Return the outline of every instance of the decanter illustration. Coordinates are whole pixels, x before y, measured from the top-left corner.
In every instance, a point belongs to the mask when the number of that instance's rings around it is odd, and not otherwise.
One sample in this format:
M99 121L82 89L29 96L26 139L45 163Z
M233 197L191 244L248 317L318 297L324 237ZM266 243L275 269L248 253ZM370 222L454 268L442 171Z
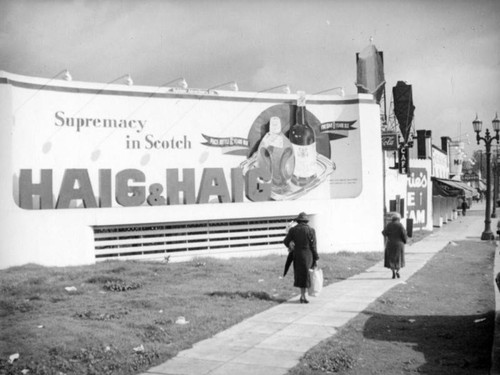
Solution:
M272 117L270 120L270 130L263 138L259 146L257 154L257 165L270 173L271 177L271 187L273 192L280 194L288 190L289 186L295 166L295 158L291 142L282 132L280 117Z

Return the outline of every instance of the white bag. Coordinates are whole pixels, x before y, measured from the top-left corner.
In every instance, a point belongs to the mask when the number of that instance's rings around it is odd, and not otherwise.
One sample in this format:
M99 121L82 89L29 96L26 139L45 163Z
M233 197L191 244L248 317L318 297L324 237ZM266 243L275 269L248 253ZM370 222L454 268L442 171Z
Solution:
M310 286L308 290L308 295L311 296L315 297L319 295L322 289L323 285L323 274L322 269L316 267L313 269L309 269L310 282Z

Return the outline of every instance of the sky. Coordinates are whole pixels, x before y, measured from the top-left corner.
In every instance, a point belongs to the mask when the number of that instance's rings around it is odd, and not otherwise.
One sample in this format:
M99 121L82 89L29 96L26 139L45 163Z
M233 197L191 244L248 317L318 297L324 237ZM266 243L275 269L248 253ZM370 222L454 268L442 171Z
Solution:
M228 81L236 81L241 91L257 91L287 83L293 92L300 90L312 93L343 85L347 95L356 93L356 72L355 55L369 45L371 37L378 50L384 53L387 107L392 99L392 88L400 80L412 84L415 108L415 128L431 130L433 143L439 147L441 135L464 140L469 134L470 144L466 149L469 155L478 148L471 125L477 112L484 127L490 127L496 111L500 111L500 0L484 0L261 0L145 0L141 1L123 0L45 0L0 0L0 69L12 73L49 78L67 68L75 81L106 83L129 72L136 85L159 86L178 77L185 77L191 88L209 88Z

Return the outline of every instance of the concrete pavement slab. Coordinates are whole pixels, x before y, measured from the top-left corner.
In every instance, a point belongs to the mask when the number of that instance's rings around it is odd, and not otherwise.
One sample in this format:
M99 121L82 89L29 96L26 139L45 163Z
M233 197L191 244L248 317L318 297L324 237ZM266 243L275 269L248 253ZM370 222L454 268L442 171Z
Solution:
M147 372L148 374L177 375L207 375L209 372L225 363L224 361L219 361L203 360L194 358L178 357L178 356L158 366L152 368Z
M211 340L210 343L206 342L200 345L195 345L192 349L183 351L179 353L177 357L194 358L204 360L210 360L217 361L226 362L234 358L248 350L252 346L243 346L229 345L228 343L221 340Z
M316 345L324 339L317 337L302 337L298 341L296 336L277 335L273 335L260 343L255 348L263 348L285 350L296 351L301 353L305 353L308 349Z
M279 312L271 312L273 313L264 314L254 317L253 321L270 322L287 323L291 323L304 316L305 314L298 312L283 313Z
M264 366L252 364L238 363L234 363L230 362L232 363L227 363L216 369L211 372L210 375L285 375L288 371L288 369L280 367Z
M352 312L358 312L358 313L365 309L372 301L354 301L346 299L337 299L336 302L338 305L339 311Z
M244 332L252 332L256 334L270 335L276 332L285 327L288 323L270 322L264 322L252 319L254 318L252 317L232 327L228 330L218 334L219 337L223 337L225 335L237 335Z
M194 345L195 348L198 345L230 345L248 347L252 347L256 345L272 335L268 333L255 333L251 331L241 331L237 333L232 333L227 331L223 331L212 338L212 339L203 341Z
M305 315L310 313L318 308L324 304L316 305L316 300L310 297L311 303L306 305L297 303L286 303L288 302L283 303L278 306L272 308L272 310L276 309L281 313L295 313Z
M350 318L344 315L340 315L334 314L329 316L321 315L309 315L298 320L297 321L298 324L313 325L325 326L340 327L346 323Z
M253 364L257 365L281 368L287 369L294 366L303 355L301 352L286 350L281 350L266 348L259 348L255 347L243 353L230 361L232 363L236 363Z
M332 315L345 317L346 318L351 319L357 315L359 313L355 312L347 312L340 310L338 306L336 304L332 303L312 312L309 316L332 316Z
M269 334L269 335L277 332L287 326L288 323L272 322L267 322L256 320L252 320L252 318L248 319L247 329L251 329L253 333Z
M294 336L298 338L306 338L315 337L323 339L327 338L335 334L336 330L334 327L328 326L319 325L303 324L295 323L286 327L275 334L275 335L280 336Z

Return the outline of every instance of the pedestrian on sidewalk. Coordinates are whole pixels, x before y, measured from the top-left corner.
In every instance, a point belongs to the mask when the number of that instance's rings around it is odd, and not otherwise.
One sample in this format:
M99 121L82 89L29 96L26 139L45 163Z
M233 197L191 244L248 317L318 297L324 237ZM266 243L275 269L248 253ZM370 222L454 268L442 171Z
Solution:
M305 212L301 212L295 219L297 225L289 229L289 230L284 240L285 247L290 247L292 240L294 244L293 252L294 286L300 288L300 303L307 303L309 302L306 297L306 289L310 287L309 269L316 267L316 264L319 258L316 247L316 237L315 230L308 225L309 219Z
M405 266L404 247L408 239L407 233L400 221L401 217L399 213L393 213L391 216L391 222L387 224L382 233L385 238L384 267L392 269L392 279L400 278L399 270Z
M462 215L465 216L466 216L466 211L468 207L467 201L466 200L464 196L462 202L461 206L462 210Z

